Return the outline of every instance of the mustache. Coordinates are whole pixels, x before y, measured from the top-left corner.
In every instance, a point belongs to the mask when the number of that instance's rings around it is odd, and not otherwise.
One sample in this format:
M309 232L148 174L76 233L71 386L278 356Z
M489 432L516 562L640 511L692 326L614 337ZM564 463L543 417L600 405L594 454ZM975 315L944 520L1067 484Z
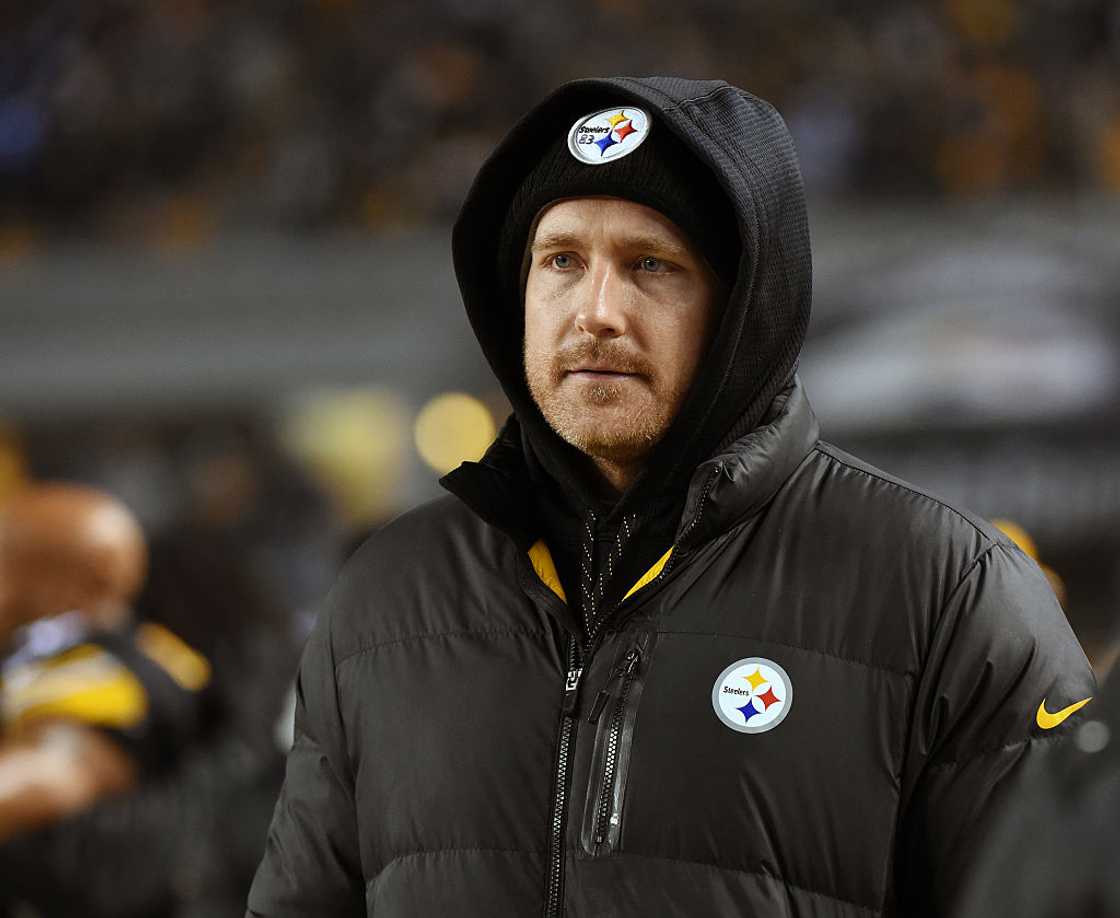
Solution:
M559 372L568 372L589 364L604 364L614 371L650 377L654 369L650 361L640 355L627 350L625 346L616 343L592 340L582 341L557 351L553 358L553 368Z

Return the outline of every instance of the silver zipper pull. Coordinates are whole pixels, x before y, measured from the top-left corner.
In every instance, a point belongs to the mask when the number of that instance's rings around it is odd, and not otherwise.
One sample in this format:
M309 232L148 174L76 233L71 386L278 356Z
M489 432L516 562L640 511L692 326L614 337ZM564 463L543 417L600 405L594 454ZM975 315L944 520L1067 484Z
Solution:
M631 649L609 674L609 678L613 681L631 675L639 664L641 653L637 647ZM605 706L611 697L610 691L603 689L598 694L592 706L588 716L588 722L593 724L597 722Z
M640 662L641 653L639 647L634 647L629 651L612 672L612 677L631 675Z

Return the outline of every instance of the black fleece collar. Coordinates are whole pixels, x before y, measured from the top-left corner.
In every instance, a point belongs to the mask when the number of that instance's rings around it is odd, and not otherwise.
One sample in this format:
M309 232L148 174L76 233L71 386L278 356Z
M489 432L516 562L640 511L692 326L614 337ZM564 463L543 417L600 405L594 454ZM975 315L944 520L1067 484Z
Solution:
M662 548L675 542L682 549L700 545L759 512L817 443L820 429L798 378L773 400L761 424L694 468L681 503L683 508ZM509 535L519 547L526 551L537 539L547 536L538 509L540 497L522 446L520 426L512 414L480 462L466 462L440 479L440 485L463 500L480 518ZM673 505L672 495L662 495L663 506L646 508L651 517Z

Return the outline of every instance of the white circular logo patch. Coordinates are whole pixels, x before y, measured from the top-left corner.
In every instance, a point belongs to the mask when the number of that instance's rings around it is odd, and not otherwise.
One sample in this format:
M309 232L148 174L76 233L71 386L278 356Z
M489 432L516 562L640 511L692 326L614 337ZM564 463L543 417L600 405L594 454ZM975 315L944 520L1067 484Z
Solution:
M793 702L792 682L783 668L769 659L752 657L737 661L726 668L716 681L712 693L712 703L718 717L727 726L736 731L751 734L766 732L776 727L788 714Z
M627 155L635 150L649 135L651 124L648 114L642 109L626 106L621 106L603 110L583 117L574 123L568 134L568 147L573 156L582 162L592 165L601 165Z

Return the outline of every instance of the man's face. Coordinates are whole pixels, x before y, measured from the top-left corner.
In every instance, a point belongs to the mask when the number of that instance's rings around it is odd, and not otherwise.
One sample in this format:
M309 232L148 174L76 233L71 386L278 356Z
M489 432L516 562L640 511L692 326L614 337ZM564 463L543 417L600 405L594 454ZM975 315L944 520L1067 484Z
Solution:
M614 463L632 463L643 458L666 431L683 402L705 348L719 287L715 274L677 226L653 208L619 198L576 198L556 203L540 218L530 248L530 264L525 295L525 368L529 388L545 419L561 437L592 457Z

